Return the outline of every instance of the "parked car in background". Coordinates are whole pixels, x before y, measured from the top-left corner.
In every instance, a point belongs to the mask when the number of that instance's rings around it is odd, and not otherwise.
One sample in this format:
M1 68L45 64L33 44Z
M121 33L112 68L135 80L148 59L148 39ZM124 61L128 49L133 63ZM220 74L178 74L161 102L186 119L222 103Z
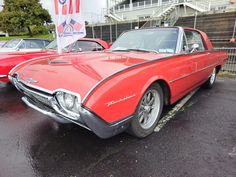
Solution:
M45 49L39 51L29 52L24 52L20 51L16 52L10 52L0 53L0 82L5 82L5 83L9 82L8 78L7 76L11 69L22 62L24 62L33 58L36 58L46 56L58 56L56 49L57 49L56 41L52 41ZM103 50L108 49L109 45L104 41L100 39L84 38L79 40L65 48L63 50L64 55L66 55L70 53L78 52L95 51L99 51Z
M7 52L24 51L38 51L46 47L50 42L49 40L43 39L35 39L25 38L23 39L13 39L7 42L0 48L0 52Z
M126 130L135 136L142 138L151 134L154 130L162 114L163 106L175 103L188 93L203 84L210 89L215 82L216 76L224 64L228 57L226 52L213 50L212 45L210 41L205 33L191 28L173 27L168 28L163 28L143 29L126 32L113 44L110 50L101 52L72 55L66 55L42 58L37 60L32 60L19 65L10 72L9 78L19 91L25 94L22 99L27 105L61 123L74 123L92 131L101 138L108 138Z
M87 38L83 38L74 43L69 45L63 49L64 52L68 52L89 51L101 51L109 48L109 44L106 42L100 39ZM57 48L57 43L55 39L54 41L49 44L45 49L48 50L54 50L54 52Z
M7 42L5 41L0 41L0 48Z

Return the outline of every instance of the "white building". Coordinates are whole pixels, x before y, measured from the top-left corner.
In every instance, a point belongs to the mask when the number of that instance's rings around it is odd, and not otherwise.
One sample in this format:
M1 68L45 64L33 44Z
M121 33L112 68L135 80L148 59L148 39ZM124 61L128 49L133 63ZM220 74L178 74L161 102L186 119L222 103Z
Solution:
M207 13L219 11L223 11L236 10L236 4L232 3L232 0L107 0L107 19L118 22L127 21L140 21L155 20L159 19L160 20L171 21L171 17L173 22L180 16L187 16L196 14L196 12L201 13Z

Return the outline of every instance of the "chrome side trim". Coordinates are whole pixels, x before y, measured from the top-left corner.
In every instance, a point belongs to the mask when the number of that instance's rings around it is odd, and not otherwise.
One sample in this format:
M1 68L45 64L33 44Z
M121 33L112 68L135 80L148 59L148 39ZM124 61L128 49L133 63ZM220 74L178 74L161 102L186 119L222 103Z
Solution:
M0 75L0 78L7 78L7 75Z
M171 81L169 81L169 83L173 83L177 81L185 78L197 73L207 69L211 67L216 66L216 64L212 65L211 65L207 67L201 69L191 73L183 76Z

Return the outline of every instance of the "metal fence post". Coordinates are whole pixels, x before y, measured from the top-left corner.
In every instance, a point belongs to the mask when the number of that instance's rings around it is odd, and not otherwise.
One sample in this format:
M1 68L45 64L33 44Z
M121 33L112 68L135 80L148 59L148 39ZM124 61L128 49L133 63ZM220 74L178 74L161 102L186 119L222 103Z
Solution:
M103 34L102 28L102 24L100 27L100 38L103 39L103 35L102 32Z
M236 25L236 18L235 21L233 33L233 37L231 38L235 38Z
M117 22L116 24L116 40L118 36L117 27Z
M110 42L113 42L112 37L112 25L110 21Z
M92 24L92 35L94 39L95 37L94 30L94 26Z
M197 16L198 14L196 10L195 14L194 25L194 29L196 29L197 20Z

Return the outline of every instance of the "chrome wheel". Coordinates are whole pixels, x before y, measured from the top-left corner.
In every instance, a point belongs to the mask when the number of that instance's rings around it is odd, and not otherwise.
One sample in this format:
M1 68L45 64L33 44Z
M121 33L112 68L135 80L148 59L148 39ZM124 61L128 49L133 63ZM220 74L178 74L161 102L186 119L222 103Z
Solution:
M215 67L210 77L210 84L213 85L215 81L216 77L216 69Z
M144 129L148 129L152 127L154 123L155 123L160 111L161 103L160 95L159 94L157 90L152 89L145 93L145 94L142 99L138 112L138 118L140 126Z

